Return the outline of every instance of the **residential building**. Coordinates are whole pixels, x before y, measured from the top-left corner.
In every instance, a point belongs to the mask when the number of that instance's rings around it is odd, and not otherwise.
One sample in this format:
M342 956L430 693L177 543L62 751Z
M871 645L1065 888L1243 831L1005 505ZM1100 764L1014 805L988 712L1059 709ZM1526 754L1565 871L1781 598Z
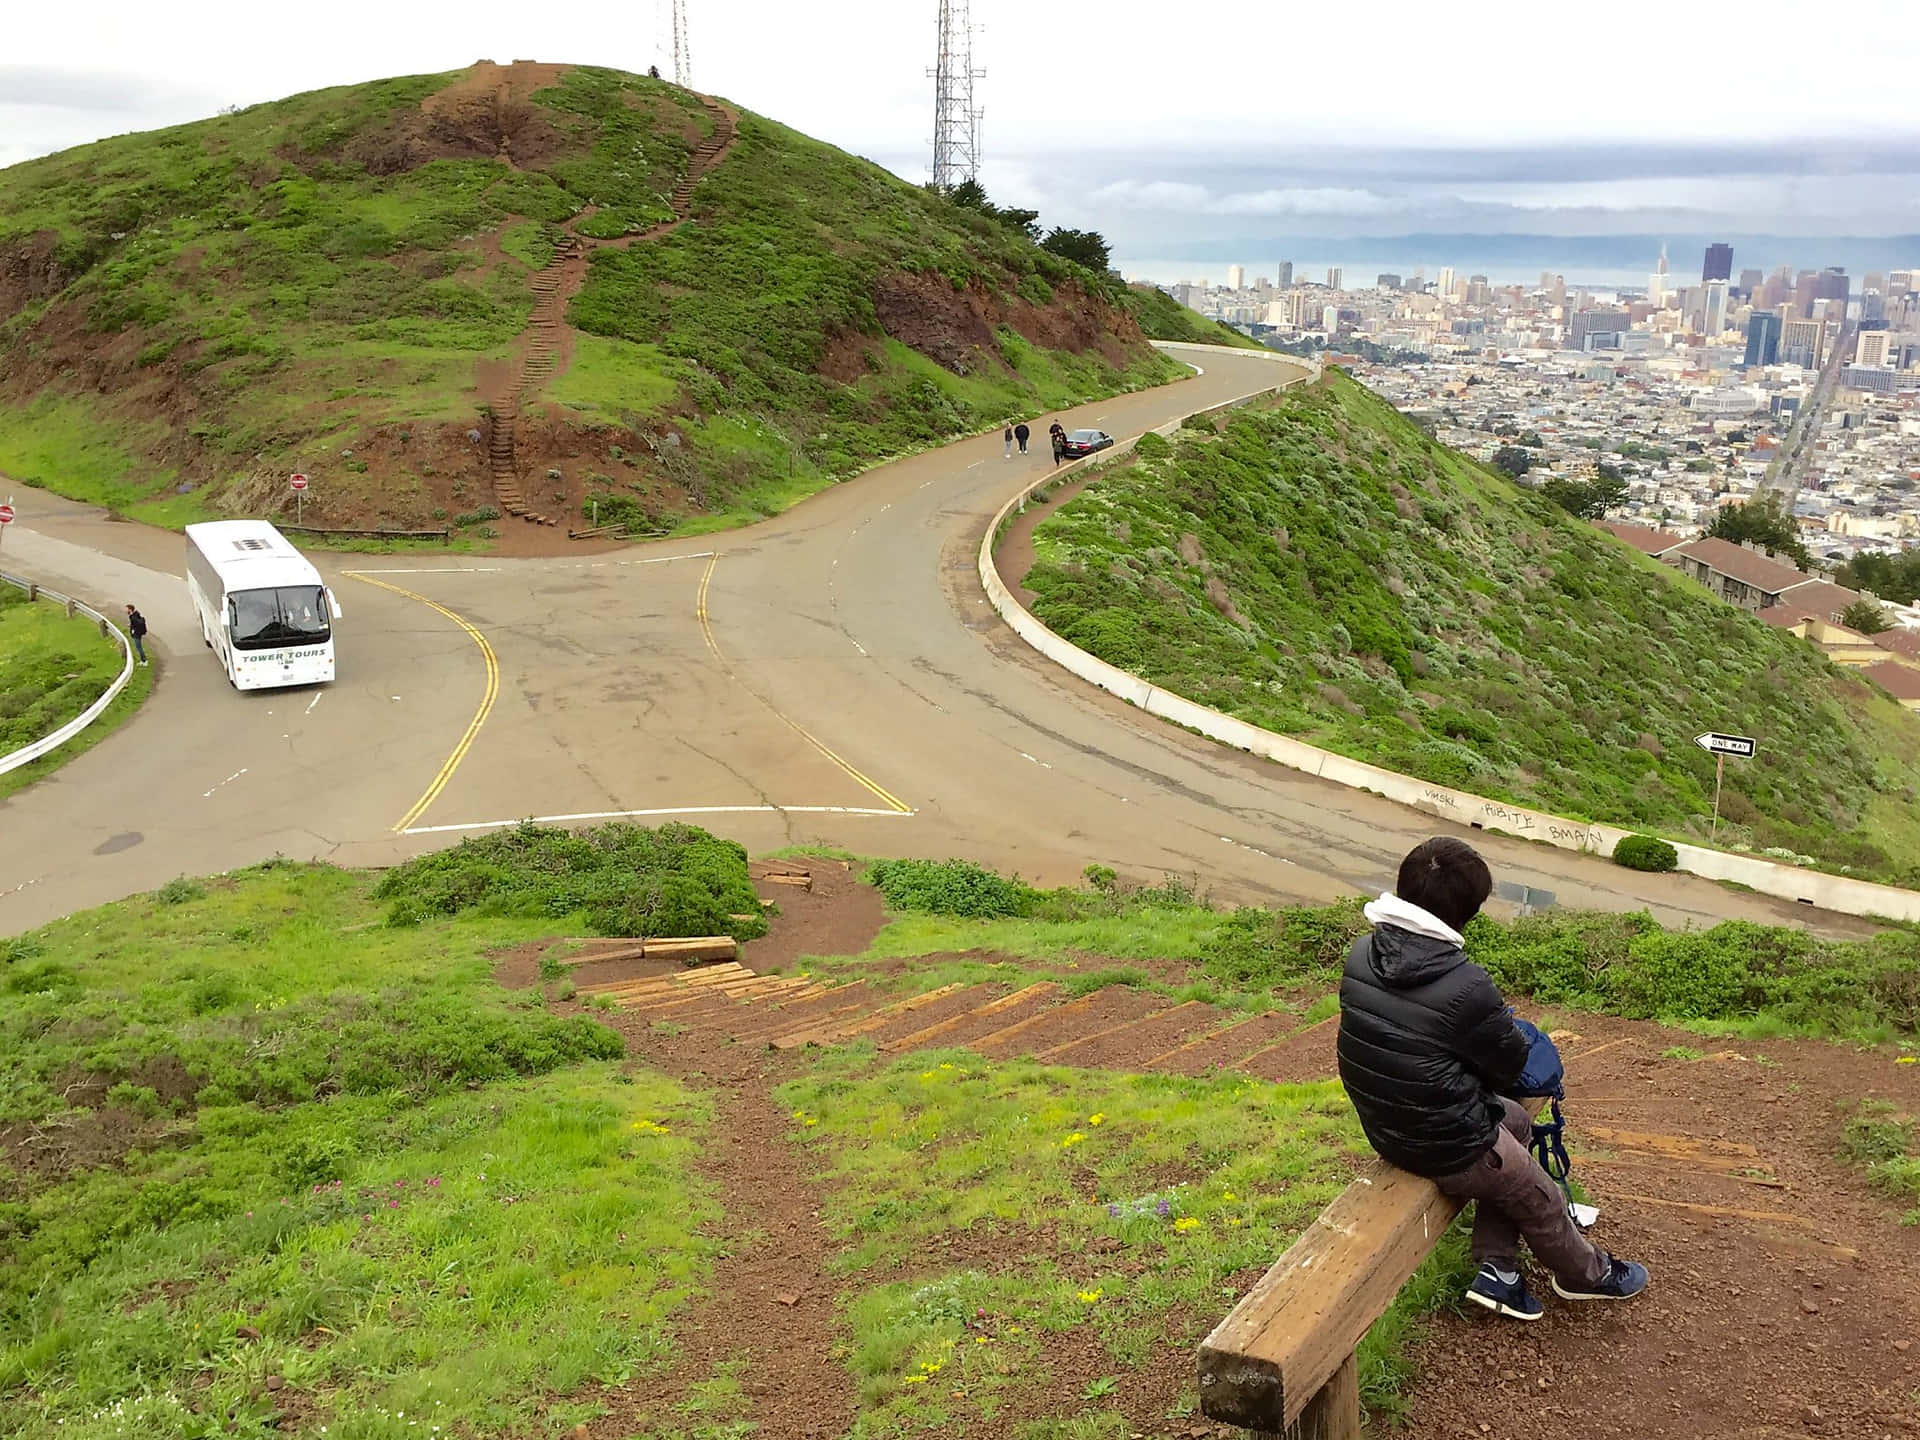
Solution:
M1857 366L1870 367L1884 367L1893 364L1898 357L1897 336L1886 330L1863 330L1859 334L1853 363Z
M1659 529L1623 522L1602 521L1599 527L1646 555L1656 558L1662 557L1686 543L1684 537Z
M1630 316L1626 310L1592 309L1577 312L1573 315L1569 335L1569 348L1584 351L1622 349L1623 336L1631 330Z
M1724 278L1707 281L1704 288L1702 333L1710 340L1720 335L1726 326L1728 291L1728 283Z
M1338 267L1329 267L1327 274L1327 288L1336 292L1342 290L1342 270Z
M1278 263L1276 284L1277 288L1284 289L1291 288L1294 282L1294 266L1292 261L1282 261Z
M1243 289L1245 276L1244 267L1239 264L1232 264L1227 267L1227 287L1231 290L1237 291Z
M1702 274L1703 282L1730 281L1733 251L1730 245L1722 243L1713 243L1706 246Z
M1728 603L1758 613L1774 607L1791 595L1790 613L1832 621L1858 594L1808 575L1786 564L1720 538L1706 537L1667 552L1664 558Z
M1877 683L1902 706L1910 710L1920 710L1920 672L1891 659L1863 668L1860 673Z

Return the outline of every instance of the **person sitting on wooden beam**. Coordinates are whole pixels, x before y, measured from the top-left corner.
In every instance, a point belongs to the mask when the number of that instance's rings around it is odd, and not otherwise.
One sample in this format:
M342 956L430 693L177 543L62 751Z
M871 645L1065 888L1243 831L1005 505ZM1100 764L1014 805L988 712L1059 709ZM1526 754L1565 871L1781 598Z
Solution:
M1401 863L1395 889L1363 910L1375 930L1354 942L1340 988L1339 1073L1371 1146L1387 1162L1433 1180L1446 1195L1477 1202L1471 1252L1479 1269L1465 1297L1503 1317L1532 1321L1544 1313L1521 1273L1517 1249L1521 1238L1550 1274L1553 1291L1566 1301L1625 1300L1640 1294L1650 1281L1645 1266L1612 1257L1586 1240L1572 1220L1564 1193L1527 1150L1532 1125L1527 1110L1510 1098L1528 1061L1530 1043L1489 974L1466 957L1462 931L1492 893L1492 878L1485 860L1462 839L1436 836L1413 849Z

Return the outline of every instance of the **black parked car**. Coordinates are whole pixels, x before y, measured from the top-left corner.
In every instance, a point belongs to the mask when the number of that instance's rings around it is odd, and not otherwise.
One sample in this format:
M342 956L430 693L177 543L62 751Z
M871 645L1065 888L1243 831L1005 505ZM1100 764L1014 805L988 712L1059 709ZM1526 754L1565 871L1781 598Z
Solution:
M1091 455L1111 446L1115 443L1111 436L1102 431L1094 429L1081 429L1069 433L1065 438L1064 453L1067 458L1079 458Z

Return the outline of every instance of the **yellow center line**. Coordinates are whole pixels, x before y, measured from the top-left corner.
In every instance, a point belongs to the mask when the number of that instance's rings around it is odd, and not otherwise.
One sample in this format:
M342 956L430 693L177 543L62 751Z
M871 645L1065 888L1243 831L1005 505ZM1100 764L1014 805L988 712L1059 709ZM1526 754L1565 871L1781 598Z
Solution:
M701 578L696 595L696 613L706 645L730 680L755 698L776 717L802 737L810 746L863 788L897 813L914 814L913 808L858 769L806 729L741 680L718 647L710 622L708 605L710 584L719 558L717 554L712 557Z
M391 829L396 833L403 832L415 822L437 798L466 756L495 703L499 687L499 667L495 652L481 631L456 612L421 594L356 571L346 571L350 577L423 604L457 624L480 648L486 667L486 683L481 703L462 736L426 790L412 807Z

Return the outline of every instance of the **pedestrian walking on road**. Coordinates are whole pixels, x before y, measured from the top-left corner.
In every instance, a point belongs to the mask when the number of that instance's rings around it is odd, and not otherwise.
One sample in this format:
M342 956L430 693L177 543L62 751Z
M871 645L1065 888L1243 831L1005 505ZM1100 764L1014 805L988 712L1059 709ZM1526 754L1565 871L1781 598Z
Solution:
M1509 1319L1538 1320L1544 1309L1527 1288L1516 1252L1523 1237L1560 1298L1571 1301L1624 1301L1641 1293L1649 1282L1646 1268L1599 1250L1580 1233L1560 1186L1529 1152L1531 1117L1515 1100L1534 1047L1487 972L1465 956L1463 932L1493 890L1485 859L1460 838L1438 837L1415 847L1400 864L1396 889L1364 907L1374 930L1354 943L1344 967L1337 1051L1340 1076L1371 1147L1391 1164L1432 1179L1450 1198L1478 1201L1470 1251L1479 1269L1464 1298Z
M1066 452L1066 441L1065 432L1060 423L1056 421L1051 424L1049 432L1052 448L1054 464L1057 466L1063 462Z
M146 665L148 660L144 650L144 639L148 628L146 620L133 604L129 603L126 607L128 617L127 629L135 653L141 665Z
M1020 454L1024 456L1028 453L1028 444L1030 436L1030 428L1023 422L1015 426L1013 432L1014 437L1017 442Z
M1014 439L1014 429L1009 425L1003 432L1003 460L1012 458Z

